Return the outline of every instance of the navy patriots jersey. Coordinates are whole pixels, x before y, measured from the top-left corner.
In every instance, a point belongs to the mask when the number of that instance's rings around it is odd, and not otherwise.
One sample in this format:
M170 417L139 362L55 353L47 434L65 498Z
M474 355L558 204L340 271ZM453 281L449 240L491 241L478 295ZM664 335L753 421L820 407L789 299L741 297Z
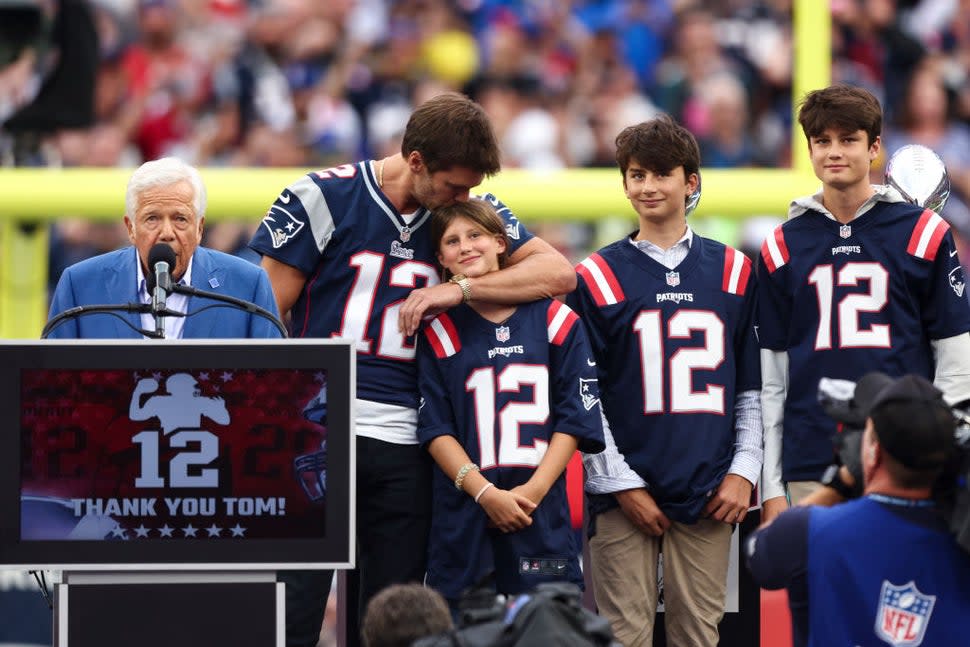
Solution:
M429 237L430 211L420 208L408 224L378 187L371 162L364 161L309 173L283 190L268 212L250 244L255 251L298 269L307 277L306 285L291 311L294 337L339 337L355 339L357 352L357 396L364 399L417 408L414 339L398 332L397 323L400 306L412 289L438 284L440 273ZM485 195L505 220L512 252L533 237L496 197Z
M632 469L647 482L650 493L667 516L677 521L693 522L730 467L735 447L734 406L737 393L760 388L760 362L753 324L756 288L750 260L733 248L695 235L687 256L672 272L622 238L581 262L577 268L580 278L578 288L567 300L586 323L597 364L604 411L618 449Z
M453 435L489 480L505 490L526 483L539 465L554 431L577 436L581 451L601 452L604 445L596 374L585 333L575 313L559 301L546 299L520 305L509 319L499 325L485 319L465 304L436 317L425 329L418 345L419 380L422 399L418 420L418 439L423 445L442 435ZM503 594L525 591L544 579L567 579L583 584L576 557L579 551L570 522L564 474L560 476L534 513L531 527L514 533L486 533L487 515L466 493L457 491L451 478L436 467L433 479L433 509L427 582L453 600L487 570L494 558L499 589Z
M933 380L934 364L930 341L955 336L970 330L970 310L964 290L964 277L948 224L936 213L903 203L878 202L868 211L845 226L812 209L782 224L764 241L759 262L761 289L758 321L761 347L777 351L788 351L789 380L784 412L782 474L785 481L817 480L834 458L831 439L837 428L818 403L817 392L821 377L856 380L868 371L879 370L895 377L912 372Z

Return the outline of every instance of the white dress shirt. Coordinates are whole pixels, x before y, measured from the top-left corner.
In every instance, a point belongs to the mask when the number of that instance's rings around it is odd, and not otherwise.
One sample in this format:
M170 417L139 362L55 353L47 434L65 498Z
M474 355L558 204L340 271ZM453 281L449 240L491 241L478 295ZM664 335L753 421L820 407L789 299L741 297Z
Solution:
M165 339L181 339L183 334L185 317L162 316ZM147 289L147 281L139 258L137 265L138 298L141 303L151 304L152 298ZM166 298L166 308L177 312L186 313L189 297L183 294L171 293ZM152 313L141 313L141 327L146 330L155 330L155 320ZM175 283L182 285L191 286L191 277L194 258L190 257L186 270L181 280Z

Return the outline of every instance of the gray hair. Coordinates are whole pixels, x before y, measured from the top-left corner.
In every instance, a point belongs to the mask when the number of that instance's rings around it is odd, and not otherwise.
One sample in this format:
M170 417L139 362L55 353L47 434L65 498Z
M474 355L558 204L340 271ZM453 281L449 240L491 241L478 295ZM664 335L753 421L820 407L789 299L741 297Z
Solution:
M139 196L147 189L170 186L183 181L189 182L193 190L193 205L196 217L200 219L204 217L207 197L205 187L200 174L196 168L175 157L166 157L144 163L132 173L127 186L126 195L126 214L133 219L137 209Z

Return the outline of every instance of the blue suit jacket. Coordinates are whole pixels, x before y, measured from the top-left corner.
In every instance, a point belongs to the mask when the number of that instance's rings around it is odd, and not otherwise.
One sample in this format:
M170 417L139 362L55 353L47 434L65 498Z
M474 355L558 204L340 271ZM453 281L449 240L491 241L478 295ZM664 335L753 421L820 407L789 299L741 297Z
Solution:
M137 253L134 247L125 248L94 257L68 267L59 279L50 307L49 319L70 308L83 305L125 304L137 301ZM194 251L192 271L193 287L250 301L277 316L278 312L268 277L263 269L245 260L200 246ZM267 319L230 306L213 308L191 315L202 307L220 302L195 296L188 298L187 316L184 323L183 338L280 338L277 328ZM107 339L141 338L142 336L116 316L101 313L86 315L63 322L48 335L52 339L92 338ZM143 328L140 314L119 312L119 316L138 329Z

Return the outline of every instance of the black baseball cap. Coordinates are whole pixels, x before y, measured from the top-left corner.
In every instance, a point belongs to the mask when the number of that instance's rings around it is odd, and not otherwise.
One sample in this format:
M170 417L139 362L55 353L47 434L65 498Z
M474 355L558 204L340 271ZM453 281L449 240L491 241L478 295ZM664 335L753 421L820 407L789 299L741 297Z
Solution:
M893 458L906 467L916 470L928 470L942 467L949 459L955 449L955 420L943 397L943 393L930 382L921 376L910 374L897 378L892 378L882 372L869 372L857 382L854 398L855 405L868 417L872 418L875 432L881 445Z

